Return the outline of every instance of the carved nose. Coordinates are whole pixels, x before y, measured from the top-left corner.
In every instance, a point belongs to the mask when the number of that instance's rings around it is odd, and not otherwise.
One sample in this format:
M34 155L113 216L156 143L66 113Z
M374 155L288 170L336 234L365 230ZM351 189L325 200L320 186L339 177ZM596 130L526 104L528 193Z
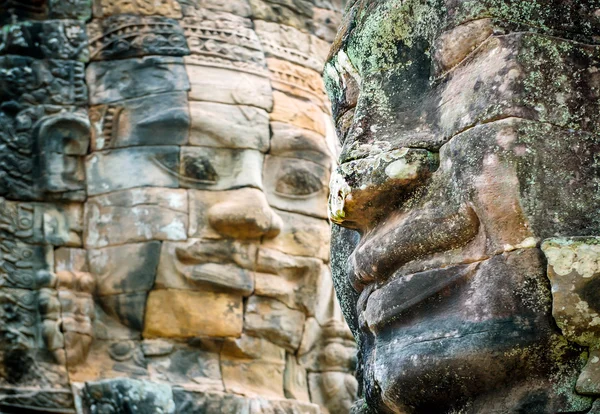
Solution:
M274 238L279 234L282 228L283 224L282 220L270 207L263 192L256 189L243 189L235 192L231 198L226 201L213 205L208 212L208 219L211 226L221 235L237 239L254 239L262 237Z

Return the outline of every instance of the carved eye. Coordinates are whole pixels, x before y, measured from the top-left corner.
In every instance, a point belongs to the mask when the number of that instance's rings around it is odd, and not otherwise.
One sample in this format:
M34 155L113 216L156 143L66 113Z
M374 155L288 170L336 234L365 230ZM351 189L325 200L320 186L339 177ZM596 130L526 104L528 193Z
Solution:
M315 174L305 167L299 167L286 169L280 177L278 177L275 190L279 194L287 196L306 196L320 191L323 187L321 180Z
M185 177L190 178L202 182L213 184L217 182L219 178L218 174L208 158L200 157L191 157L185 159L184 169L184 173Z

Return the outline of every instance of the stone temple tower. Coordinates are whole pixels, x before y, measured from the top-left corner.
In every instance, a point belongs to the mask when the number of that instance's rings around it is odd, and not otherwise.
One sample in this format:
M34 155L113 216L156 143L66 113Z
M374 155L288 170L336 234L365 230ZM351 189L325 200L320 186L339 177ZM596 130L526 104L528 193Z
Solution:
M108 413L347 413L356 393L354 344L335 302L329 270L329 225L326 212L327 187L334 157L328 137L329 108L320 75L341 14L341 3L327 0L0 0L0 219L0 412Z

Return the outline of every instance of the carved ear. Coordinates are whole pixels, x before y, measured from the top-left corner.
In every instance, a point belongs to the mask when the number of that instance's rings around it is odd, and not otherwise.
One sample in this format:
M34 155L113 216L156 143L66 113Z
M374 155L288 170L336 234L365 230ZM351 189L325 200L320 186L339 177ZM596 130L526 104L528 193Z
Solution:
M83 158L87 153L89 147L91 131L89 119L85 115L74 113L62 113L42 118L35 127L33 132L34 144L34 175L36 179L36 187L42 194L57 193L66 199L79 199L85 188L85 178L83 162Z
M589 359L577 382L576 391L582 394L600 396L600 237L564 237L547 239L542 243L541 248L548 261L548 267L547 274L552 286L552 313L556 322L566 339L590 349Z

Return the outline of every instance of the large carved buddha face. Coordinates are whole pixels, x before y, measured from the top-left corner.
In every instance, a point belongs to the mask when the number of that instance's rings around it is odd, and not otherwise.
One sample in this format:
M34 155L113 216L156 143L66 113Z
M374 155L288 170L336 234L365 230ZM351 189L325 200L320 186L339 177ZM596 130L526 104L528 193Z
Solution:
M592 400L575 393L575 384L586 355L579 346L567 340L552 318L553 300L540 243L547 238L595 235L600 231L598 141L598 48L573 42L597 33L597 18L587 4L574 5L539 2L524 12L518 3L434 1L388 1L357 1L349 7L324 73L342 149L338 168L331 179L330 218L344 228L334 227L332 250L334 280L347 319L360 342L363 387L369 407L382 411L426 413L437 412L570 412L588 409ZM586 306L597 310L598 302L590 299Z

